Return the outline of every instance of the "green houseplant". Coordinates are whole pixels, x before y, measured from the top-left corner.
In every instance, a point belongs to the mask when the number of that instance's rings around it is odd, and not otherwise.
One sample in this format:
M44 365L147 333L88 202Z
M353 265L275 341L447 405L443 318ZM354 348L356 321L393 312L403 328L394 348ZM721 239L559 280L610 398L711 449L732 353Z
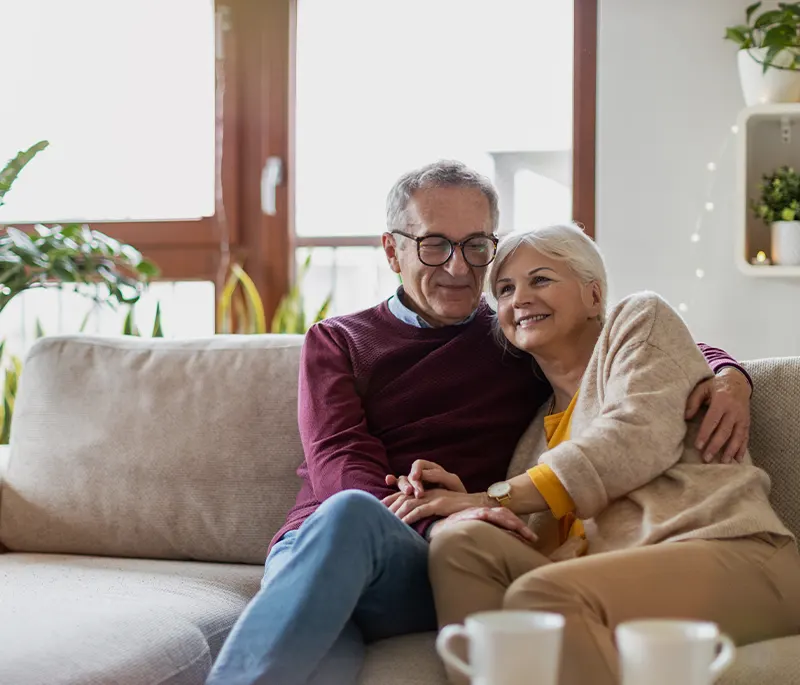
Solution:
M307 318L302 290L302 284L310 265L310 254L297 274L297 279L288 292L281 300L269 327L267 325L264 307L254 282L240 265L233 264L218 303L217 317L221 333L260 334L266 333L291 334L304 334L310 326L326 318L331 302L329 295L310 320Z
M158 272L157 268L137 250L85 225L68 224L51 226L36 225L30 234L17 228L0 226L0 314L20 293L37 288L62 287L66 284L91 286L91 296L97 301L112 306L136 303L147 284ZM3 399L0 405L0 445L8 441L17 385L21 371L20 359L5 354L5 343L0 343L0 364L3 375ZM22 171L37 155L48 147L48 141L39 141L28 149L21 151L0 170L0 207Z
M724 38L735 43L739 48L738 63L741 86L747 106L767 103L800 101L800 2L790 3L778 3L778 8L761 11L762 1L746 7L744 24L727 27Z
M771 235L771 258L774 263L784 265L800 265L800 202L800 175L791 167L783 166L763 176L759 188L759 197L751 204L754 215L770 227Z

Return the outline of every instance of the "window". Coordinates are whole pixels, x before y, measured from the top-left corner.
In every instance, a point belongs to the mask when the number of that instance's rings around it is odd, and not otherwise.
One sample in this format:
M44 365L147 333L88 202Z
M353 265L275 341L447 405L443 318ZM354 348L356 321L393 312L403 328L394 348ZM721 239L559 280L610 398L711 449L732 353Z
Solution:
M25 292L13 299L2 313L0 337L6 344L5 351L21 357L41 332L48 335L75 334L81 332L100 335L121 335L129 312L127 307L114 310L106 306L99 306L89 297L91 293L67 288L62 290L52 289L38 289ZM160 307L163 336L169 338L185 338L211 336L215 330L215 287L213 282L201 281L167 282L163 281L153 284L133 309L133 321L140 334L145 337L151 336L156 318L156 308Z
M4 98L14 106L4 108L0 142L0 157L9 158L18 150L43 138L52 144L25 173L25 183L20 183L0 212L0 222L89 220L126 221L197 219L214 215L214 8L212 0L115 0L29 0L1 3L0 42L15 59L8 78L4 78Z
M459 0L297 0L295 257L301 265L310 252L313 262L302 288L315 303L332 293L334 314L373 305L397 288L397 279L374 275L382 270L391 276L381 250L375 247L385 227L384 201L389 188L403 172L439 158L458 158L494 180L500 195L501 231L569 218L572 214L574 4L537 0L484 0L466 3Z
M0 157L6 157L42 138L52 143L23 174L0 214L0 222L17 225L78 219L139 248L158 264L168 283L220 284L228 258L243 264L261 292L269 320L292 277L310 254L313 263L302 284L309 312L333 295L332 314L372 306L398 285L379 247L386 193L401 172L440 157L458 158L490 175L500 191L503 229L572 215L591 229L594 209L594 49L596 38L596 0L553 2L538 0L159 0L0 0L0 42L15 59L4 75L4 93L9 103L0 132ZM282 161L282 174L273 188L261 182L269 159ZM210 299L204 297L202 322L214 315ZM223 234L229 234L230 256L220 247Z
M215 58L230 39L221 30L215 0L77 0L67 3L56 0L1 1L0 6L0 41L15 58L4 80L4 96L15 106L5 108L0 138L0 158L7 159L40 139L48 140L51 146L26 168L0 211L0 223L13 225L81 221L143 250L159 265L165 278L215 278L219 260L219 234L215 182L218 164L222 169L224 195L234 244L237 240L235 93L235 82L230 85L231 94L217 102L215 90ZM217 157L215 134L216 117L223 114L224 154Z

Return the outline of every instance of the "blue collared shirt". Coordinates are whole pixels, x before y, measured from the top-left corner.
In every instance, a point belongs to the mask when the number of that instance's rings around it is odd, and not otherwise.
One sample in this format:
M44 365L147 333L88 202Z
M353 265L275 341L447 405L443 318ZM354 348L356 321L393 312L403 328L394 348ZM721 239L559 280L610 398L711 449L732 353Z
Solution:
M391 313L399 320L409 325L419 328L434 328L429 323L416 313L410 309L403 303L402 298L404 291L401 285L395 295L391 296L388 301L388 307ZM475 309L467 318L455 325L463 325L472 321L476 315L477 311Z

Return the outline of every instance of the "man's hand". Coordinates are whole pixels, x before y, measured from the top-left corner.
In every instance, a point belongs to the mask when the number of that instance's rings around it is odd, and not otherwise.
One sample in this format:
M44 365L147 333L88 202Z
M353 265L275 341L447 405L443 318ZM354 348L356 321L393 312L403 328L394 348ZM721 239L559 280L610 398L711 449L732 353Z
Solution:
M484 521L506 530L527 543L532 544L536 542L538 538L520 519L509 510L503 507L473 507L454 514L434 523L428 531L428 538L432 539L443 530L461 521L472 520Z
M710 463L724 447L721 458L722 463L730 463L734 460L741 462L744 457L748 444L751 419L750 414L751 387L746 377L733 367L726 367L712 379L699 383L687 401L686 420L693 418L704 404L709 406L697 436L695 447L703 452L703 460Z
M418 497L397 493L382 500L397 517L410 526L420 520L433 516L446 517L469 508L487 506L488 498L484 493L470 494L458 492L454 492L439 488L427 491Z
M450 491L466 493L466 489L458 476L447 471L436 463L425 460L415 460L407 477L403 476L397 477L393 475L387 475L385 481L389 487L398 487L399 491L407 496L421 497L425 492L425 486L433 484Z

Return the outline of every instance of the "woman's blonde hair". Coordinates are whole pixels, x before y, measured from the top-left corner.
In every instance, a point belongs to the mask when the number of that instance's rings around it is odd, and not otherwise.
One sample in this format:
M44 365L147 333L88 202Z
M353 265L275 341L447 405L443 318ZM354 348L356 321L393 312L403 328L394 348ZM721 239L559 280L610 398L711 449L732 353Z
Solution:
M495 258L490 268L487 281L487 296L496 309L496 285L499 272L506 260L523 244L529 245L550 258L563 261L573 274L584 284L595 282L599 285L601 296L601 307L600 322L605 323L607 300L607 276L603 258L595 242L585 234L581 228L574 224L559 224L513 232L501 238Z

